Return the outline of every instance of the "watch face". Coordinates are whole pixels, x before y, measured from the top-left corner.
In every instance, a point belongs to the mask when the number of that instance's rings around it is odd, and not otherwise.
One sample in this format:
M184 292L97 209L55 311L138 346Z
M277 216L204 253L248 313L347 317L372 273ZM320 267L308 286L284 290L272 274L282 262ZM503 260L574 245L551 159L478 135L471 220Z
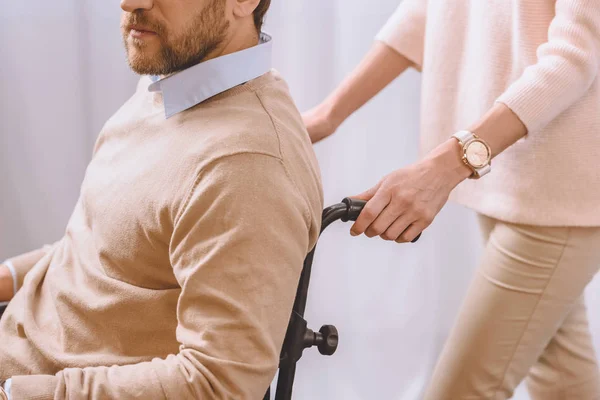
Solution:
M476 140L468 144L465 153L468 163L472 166L476 168L480 168L488 164L490 159L490 153L486 145L480 141Z

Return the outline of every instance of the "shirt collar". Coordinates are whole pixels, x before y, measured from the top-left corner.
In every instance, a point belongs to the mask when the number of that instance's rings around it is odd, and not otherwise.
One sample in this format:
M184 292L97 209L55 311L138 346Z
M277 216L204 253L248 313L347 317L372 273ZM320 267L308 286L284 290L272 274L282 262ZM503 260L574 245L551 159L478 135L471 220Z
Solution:
M203 102L216 95L267 73L271 68L272 38L263 32L260 37L260 43L256 46L237 52L226 55L200 63L187 69L162 79L155 76L150 77L153 81L147 89L151 92L162 92L166 118L170 117Z

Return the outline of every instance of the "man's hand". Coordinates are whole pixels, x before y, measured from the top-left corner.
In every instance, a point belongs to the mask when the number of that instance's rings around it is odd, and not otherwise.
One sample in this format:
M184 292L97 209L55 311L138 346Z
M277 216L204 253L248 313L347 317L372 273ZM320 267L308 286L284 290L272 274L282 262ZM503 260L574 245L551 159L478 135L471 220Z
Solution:
M0 264L0 302L6 302L11 300L15 296L14 289L14 281L11 272L7 266L3 264Z
M460 159L458 143L455 139L451 139L438 148L426 159L409 167L392 172L371 189L354 198L369 201L351 229L351 234L355 236L364 233L369 237L379 236L385 240L394 241L401 243L410 242L429 226L447 201L450 193L457 185L473 173Z

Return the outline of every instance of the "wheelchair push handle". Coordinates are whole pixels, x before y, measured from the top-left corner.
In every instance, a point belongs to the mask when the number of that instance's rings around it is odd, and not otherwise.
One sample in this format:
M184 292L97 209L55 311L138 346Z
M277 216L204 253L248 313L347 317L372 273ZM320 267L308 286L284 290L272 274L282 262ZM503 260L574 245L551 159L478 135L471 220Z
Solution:
M344 198L341 203L345 205L345 213L341 216L340 220L344 222L352 221L356 221L367 203L366 201L349 198ZM420 239L422 234L420 234L410 243L416 243Z
M346 205L346 215L340 219L344 222L352 221L356 221L367 203L366 201L349 198L342 199L342 203Z

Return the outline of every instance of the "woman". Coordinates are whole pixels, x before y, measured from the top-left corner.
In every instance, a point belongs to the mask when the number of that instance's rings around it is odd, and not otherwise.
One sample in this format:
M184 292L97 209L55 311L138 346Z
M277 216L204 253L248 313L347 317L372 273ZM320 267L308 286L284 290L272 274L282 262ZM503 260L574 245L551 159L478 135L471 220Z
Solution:
M486 246L482 264L471 285L455 325L438 362L425 396L427 400L507 399L526 376L532 399L600 399L600 375L592 344L583 298L584 289L600 266L600 119L600 0L500 0L478 1L404 0L378 36L378 41L357 69L324 102L303 116L314 143L330 135L344 120L410 66L422 71L422 147L426 154L420 163L387 174L378 184L358 197L369 201L350 233L408 243L427 227L450 197L480 214Z

